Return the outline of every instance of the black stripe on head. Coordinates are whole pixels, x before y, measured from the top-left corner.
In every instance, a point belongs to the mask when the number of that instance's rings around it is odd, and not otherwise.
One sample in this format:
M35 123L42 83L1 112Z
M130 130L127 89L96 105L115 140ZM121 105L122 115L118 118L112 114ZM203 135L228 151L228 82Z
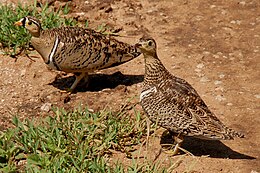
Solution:
M33 17L29 16L25 17L25 19L26 17L29 22L32 22L40 28L41 28L40 21L37 19Z
M156 41L150 36L148 35L143 35L140 39L140 41L144 41L145 42L150 40L154 42Z
M28 21L27 17L23 17L20 21L21 21L23 27L25 27L26 21L27 19Z

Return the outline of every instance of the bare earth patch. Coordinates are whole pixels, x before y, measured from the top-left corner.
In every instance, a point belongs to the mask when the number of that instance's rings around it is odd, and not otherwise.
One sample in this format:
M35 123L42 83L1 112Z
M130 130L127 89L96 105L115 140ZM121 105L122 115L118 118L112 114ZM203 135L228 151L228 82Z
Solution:
M72 11L69 17L76 17L80 20L88 18L91 29L103 23L115 28L123 28L118 39L133 44L146 32L157 40L159 57L168 69L174 74L185 79L194 86L208 105L224 123L236 130L245 133L246 138L232 141L203 141L195 139L187 139L183 147L193 153L195 157L181 155L173 157L163 152L157 160L163 161L167 165L177 162L176 172L190 171L195 172L222 172L247 173L260 172L260 121L259 117L260 109L260 34L260 1L256 0L241 1L237 0L230 0L214 1L210 0L202 1L197 0L189 1L177 0L173 1L167 0L158 1L154 0L124 0L94 1L72 0L70 4ZM0 105L0 131L10 126L10 122L13 116L18 114L20 118L32 118L42 117L48 114L52 106L59 106L68 109L73 109L79 105L87 106L95 111L107 108L118 110L129 98L133 98L132 102L137 103L144 71L144 64L142 56L132 61L120 66L98 72L90 77L90 88L78 87L77 93L70 95L59 92L74 81L72 76L48 70L39 55L33 52L35 62L25 57L19 57L16 61L9 57L1 55L0 62L0 90L1 94ZM150 141L147 152L144 148L139 156L147 157L153 159L161 147L159 143L167 143L162 135L163 129L155 134ZM123 160L126 164L131 162L131 159L127 159L124 154L115 153L113 158ZM53 6L63 5L61 1L54 1ZM139 104L136 109L141 110Z

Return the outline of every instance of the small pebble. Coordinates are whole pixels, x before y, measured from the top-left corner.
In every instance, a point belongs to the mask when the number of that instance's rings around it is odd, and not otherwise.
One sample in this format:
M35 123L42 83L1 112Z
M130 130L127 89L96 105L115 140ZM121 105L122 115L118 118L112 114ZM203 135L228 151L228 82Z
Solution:
M224 74L220 74L219 77L220 79L221 77L221 79L225 77L225 75Z
M242 23L241 20L236 20L236 24L239 25Z
M51 108L52 104L50 103L44 103L41 107L40 109L45 112L49 112Z
M205 55L209 55L211 53L207 51L203 51L204 56Z
M242 5L244 6L246 3L245 1L241 1L241 2L238 3Z
M227 103L227 106L233 106L233 104L231 103Z
M196 68L195 71L196 72L198 73L202 71L201 69Z
M94 110L89 108L88 107L88 111L92 113L94 112Z
M218 87L214 90L224 92L224 88L221 86Z
M200 69L204 67L204 65L205 64L201 63L196 66L196 67Z
M201 82L206 83L204 82L209 82L210 80L205 76L201 78L200 81Z
M257 95L253 95L258 99L260 99L260 94L255 94Z
M217 55L213 55L214 56L212 57L217 59L221 56Z
M217 80L215 81L214 82L215 85L219 85L222 84L222 81Z
M20 75L21 77L25 76L26 72L26 69L22 69L24 70L21 70Z
M226 98L220 95L217 95L215 98L216 100L221 101L225 101L226 99Z

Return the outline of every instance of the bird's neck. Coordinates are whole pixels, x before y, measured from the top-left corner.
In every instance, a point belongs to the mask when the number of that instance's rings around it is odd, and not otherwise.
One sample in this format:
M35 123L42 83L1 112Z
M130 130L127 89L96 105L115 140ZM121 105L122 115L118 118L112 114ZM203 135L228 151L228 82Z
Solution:
M169 76L170 74L167 69L166 69L162 63L158 58L157 54L154 55L144 54L145 64L145 72L144 81L144 85L155 85L163 80Z
M42 29L42 32L40 32L40 36L39 37L33 36L32 35L31 42L32 44L35 49L42 57L45 63L49 61L48 60L51 50L52 50L55 38L54 36L52 37L47 34L49 33L45 33Z
M32 36L33 37L39 38L43 30L41 29L43 28L39 28L38 30L34 32L30 32L30 33Z

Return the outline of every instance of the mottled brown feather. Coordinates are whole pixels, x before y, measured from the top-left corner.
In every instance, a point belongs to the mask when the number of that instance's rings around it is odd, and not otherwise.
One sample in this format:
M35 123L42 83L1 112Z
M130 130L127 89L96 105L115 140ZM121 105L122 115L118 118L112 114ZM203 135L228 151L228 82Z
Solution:
M173 75L167 70L159 59L156 52L156 42L151 38L141 38L139 43L135 46L139 47L144 56L145 62L145 71L143 87L140 98L140 102L144 110L147 114L151 121L156 123L172 132L188 136L193 136L199 138L211 140L232 139L235 137L243 137L243 134L237 132L227 127L212 113L196 91L189 83L184 80Z

